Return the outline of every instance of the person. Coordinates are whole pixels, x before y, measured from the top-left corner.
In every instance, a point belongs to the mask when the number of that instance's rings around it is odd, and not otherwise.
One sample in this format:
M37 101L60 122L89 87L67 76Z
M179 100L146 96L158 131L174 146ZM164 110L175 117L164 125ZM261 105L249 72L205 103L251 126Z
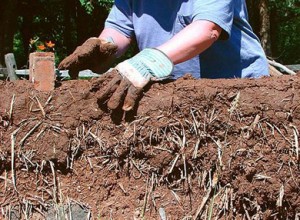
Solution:
M79 70L88 69L99 71L105 71L113 59L124 54L132 41L136 40L140 52L131 58L120 63L108 73L114 74L114 77L108 77L110 81L105 87L100 98L103 102L108 101L107 106L111 109L115 109L121 106L127 112L135 106L137 100L141 95L144 87L151 81L158 81L166 79L177 79L188 73L197 78L257 78L269 75L267 60L259 40L253 31L249 23L245 0L150 0L116 0L105 22L105 27L98 38L90 38L72 54L60 63L59 69L69 69L76 78ZM111 50L100 49L107 45Z

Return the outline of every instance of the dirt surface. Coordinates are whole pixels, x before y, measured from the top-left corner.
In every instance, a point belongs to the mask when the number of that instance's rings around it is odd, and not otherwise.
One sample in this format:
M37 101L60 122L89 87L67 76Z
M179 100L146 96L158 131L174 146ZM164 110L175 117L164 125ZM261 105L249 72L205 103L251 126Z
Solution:
M145 93L136 110L125 114L120 111L109 112L102 104L97 102L97 97L102 85L98 79L62 82L52 93L42 93L34 90L32 85L27 81L8 82L0 81L0 212L0 216L5 219L163 219L299 219L300 211L300 182L299 137L300 115L300 76L283 76L256 80L194 80L188 77L166 84L154 84Z

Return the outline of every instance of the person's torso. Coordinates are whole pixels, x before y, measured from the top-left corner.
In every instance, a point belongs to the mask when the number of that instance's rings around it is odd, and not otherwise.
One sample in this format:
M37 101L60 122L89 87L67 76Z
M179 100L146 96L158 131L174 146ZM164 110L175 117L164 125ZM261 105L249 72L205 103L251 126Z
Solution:
M201 54L201 55L175 66L172 77L176 78L180 77L186 73L190 73L197 78L223 78L246 77L257 77L268 74L265 56L258 39L253 32L247 20L248 18L246 6L244 0L238 0L234 2L234 13L233 26L231 30L231 36L227 41L219 40L213 44L210 48ZM194 5L197 0L131 0L132 14L132 20L135 36L140 50L151 47L157 47L170 39L176 34L193 21L194 9Z

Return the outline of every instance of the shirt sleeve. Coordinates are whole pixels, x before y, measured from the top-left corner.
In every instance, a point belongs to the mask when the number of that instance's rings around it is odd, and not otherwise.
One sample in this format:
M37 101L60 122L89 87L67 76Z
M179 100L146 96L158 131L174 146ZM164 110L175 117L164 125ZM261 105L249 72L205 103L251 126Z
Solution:
M233 21L234 11L234 0L195 0L194 4L194 11L192 20L194 21L199 20L207 20L213 22L218 25L223 29L221 36L221 39L226 39L230 38Z
M132 37L134 32L133 28L132 17L132 8L130 2L130 0L115 0L115 2L105 22L105 28L112 28L118 31L127 37Z

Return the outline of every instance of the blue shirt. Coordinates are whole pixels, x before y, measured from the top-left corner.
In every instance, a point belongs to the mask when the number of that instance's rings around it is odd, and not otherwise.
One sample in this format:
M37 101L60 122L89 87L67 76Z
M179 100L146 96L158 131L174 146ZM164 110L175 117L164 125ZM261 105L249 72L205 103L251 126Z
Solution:
M118 31L127 37L135 37L137 41L139 49L150 48L156 47L166 42L185 27L194 21L199 20L206 20L214 22L223 29L219 40L214 43L211 47L199 55L185 62L175 65L172 75L174 79L181 77L186 73L190 73L196 78L257 78L265 75L269 75L267 60L259 40L248 23L248 17L245 0L141 0L115 0L114 5L105 23L105 28L112 28Z

